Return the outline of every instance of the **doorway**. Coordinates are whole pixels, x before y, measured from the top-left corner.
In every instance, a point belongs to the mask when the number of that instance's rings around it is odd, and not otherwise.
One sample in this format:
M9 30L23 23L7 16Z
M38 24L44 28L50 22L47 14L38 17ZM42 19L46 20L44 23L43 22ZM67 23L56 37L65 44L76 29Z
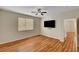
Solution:
M67 35L66 36L67 32L74 32L75 34L74 38L73 49L75 49L75 47L77 52L77 19L78 18L72 18L68 19L65 19L64 22L64 26L65 38Z

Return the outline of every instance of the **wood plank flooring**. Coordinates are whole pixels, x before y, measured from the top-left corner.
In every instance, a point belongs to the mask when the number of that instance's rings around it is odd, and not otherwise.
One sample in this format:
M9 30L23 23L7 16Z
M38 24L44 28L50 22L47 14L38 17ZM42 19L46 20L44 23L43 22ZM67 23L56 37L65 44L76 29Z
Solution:
M77 51L79 52L79 47L77 47Z
M63 42L61 42L57 39L53 38L50 38L46 36L40 35L36 35L38 36L35 36L28 38L17 41L12 42L0 45L0 51L2 52L65 52L63 49ZM68 52L73 52L71 50L69 51L66 50L67 53ZM68 46L68 48L69 48L69 47Z
M66 52L76 52L77 50L76 51L76 46L74 41L75 33L73 32L67 32L67 36L65 37L65 41L63 43L63 51Z

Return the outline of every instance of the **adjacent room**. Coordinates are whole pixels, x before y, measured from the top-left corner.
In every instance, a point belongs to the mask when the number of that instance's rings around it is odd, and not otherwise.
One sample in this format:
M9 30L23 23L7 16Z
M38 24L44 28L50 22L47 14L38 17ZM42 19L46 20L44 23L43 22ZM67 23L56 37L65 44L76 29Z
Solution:
M79 50L79 23L78 25L79 19L79 7L77 6L0 6L0 52L78 52Z

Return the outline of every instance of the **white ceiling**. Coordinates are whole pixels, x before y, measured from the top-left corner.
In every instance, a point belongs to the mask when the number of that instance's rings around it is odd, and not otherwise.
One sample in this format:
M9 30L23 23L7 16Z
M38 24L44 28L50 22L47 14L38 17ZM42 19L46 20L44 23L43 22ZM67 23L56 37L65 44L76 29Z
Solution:
M72 10L79 9L79 7L77 6L0 6L0 10L1 9L7 10L20 13L29 15L38 17L42 17L40 15L36 16L35 14L31 13L31 12L36 10L37 8L41 8L46 11L47 11L47 14L44 15L53 15L57 14L68 11Z

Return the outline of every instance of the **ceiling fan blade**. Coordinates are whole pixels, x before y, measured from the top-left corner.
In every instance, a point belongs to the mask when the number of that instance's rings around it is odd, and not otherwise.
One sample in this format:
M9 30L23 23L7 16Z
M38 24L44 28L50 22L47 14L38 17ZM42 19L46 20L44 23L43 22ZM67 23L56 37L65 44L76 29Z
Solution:
M41 13L42 16L45 14Z
M46 12L40 12L43 13L48 13Z
M41 13L41 9L39 7L38 12Z

